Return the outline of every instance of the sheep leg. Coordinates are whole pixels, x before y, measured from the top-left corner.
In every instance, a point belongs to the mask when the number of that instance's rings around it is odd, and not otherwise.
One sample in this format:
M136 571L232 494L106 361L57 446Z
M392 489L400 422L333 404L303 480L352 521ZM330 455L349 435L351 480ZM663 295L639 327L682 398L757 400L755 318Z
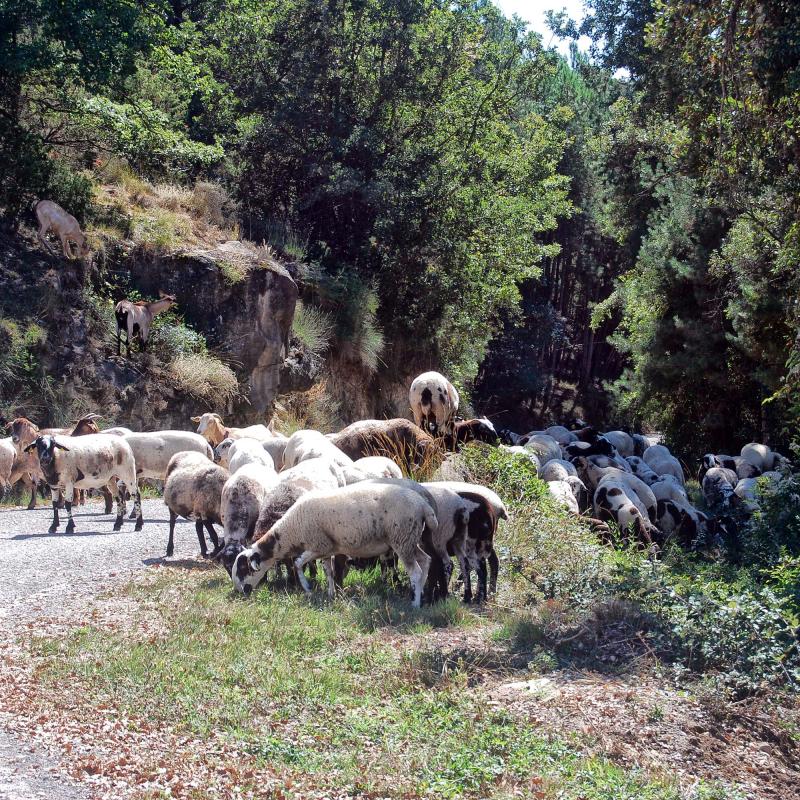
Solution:
M422 580L422 569L415 556L416 555L406 555L400 554L400 559L408 573L414 594L412 602L413 607L417 608L421 608L422 592L424 585L424 580Z
M122 482L118 483L116 500L117 514L113 527L113 531L120 531L122 527L125 510L125 502L124 498L125 492L125 486Z
M174 550L174 531L176 519L176 515L171 509L170 511L169 534L166 552L166 557L172 557Z
M211 554L212 558L218 554L221 549L221 545L216 532L210 521L204 519L203 523L206 530L214 547L214 549Z
M57 489L52 489L51 494L53 513L53 519L48 532L52 534L58 529L60 523L58 507L58 500L59 494Z
M472 598L471 568L468 560L464 557L459 556L459 560L461 572L461 577L464 584L464 589L463 602L467 604L471 603Z
M23 481L24 485L30 488L31 493L31 497L27 507L28 510L32 510L36 507L37 495L37 489L36 482L29 476L24 476Z
M108 487L102 487L101 492L104 499L105 506L104 511L105 514L111 514L113 507L113 496L111 492Z
M497 588L497 581L499 570L499 559L494 548L492 548L488 557L489 577L489 592L492 594L496 594Z
M487 594L487 566L486 559L482 558L477 561L476 569L478 580L478 590L476 598L476 603L480 604L486 600Z
M203 522L201 518L198 518L195 523L196 531L197 535L200 545L201 553L204 558L208 556L206 543L204 534L203 529Z
M336 588L335 585L334 572L332 564L332 558L326 558L322 560L323 569L325 572L327 580L328 596L331 601L335 598L335 592Z
M65 506L68 518L68 522L65 531L67 533L73 533L75 529L75 526L72 514L72 510L73 502L69 501L65 501ZM72 496L71 492L69 496Z
M334 581L336 588L342 589L344 580L348 572L348 565L347 556L345 556L340 554L335 556L333 560L334 566Z
M425 586L423 598L426 605L429 605L441 599L441 586L443 574L443 563L439 557L435 556L432 561Z
M134 508L136 519L136 523L134 527L134 531L137 532L141 531L143 526L143 515L141 505L141 496L137 486L137 490L134 496Z
M301 585L306 594L311 594L311 587L305 575L303 568L305 564L318 558L319 556L312 551L307 550L294 560L295 570Z

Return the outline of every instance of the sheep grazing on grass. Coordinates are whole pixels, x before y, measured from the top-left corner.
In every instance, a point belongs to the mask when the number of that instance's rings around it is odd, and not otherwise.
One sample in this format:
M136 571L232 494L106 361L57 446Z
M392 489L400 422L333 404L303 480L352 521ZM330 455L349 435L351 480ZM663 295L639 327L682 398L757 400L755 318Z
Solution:
M663 475L656 481L649 484L650 488L657 500L669 500L684 501L688 502L688 496L685 487L681 484L679 480L672 475Z
M626 482L610 477L601 482L594 494L594 514L601 522L612 522L624 533L633 532L641 542L651 543L656 532L648 517L646 509L642 505L637 495Z
M718 535L720 524L715 520L709 520L708 516L695 508L685 500L677 499L658 500L658 527L668 538L673 537L685 547L713 546L719 544Z
M547 435L553 438L562 446L569 444L578 440L577 435L563 426L555 425L547 428L544 432Z
M459 445L474 441L480 441L488 444L495 445L499 443L499 437L494 426L488 418L484 417L467 420L459 420L454 423L452 433L445 434L444 439L446 448L450 450L457 450Z
M755 478L762 474L762 468L753 464L741 456L732 456L721 454L716 454L708 453L703 456L698 474L698 482L702 483L704 477L708 470L718 466L736 472L739 479L744 479Z
M174 533L175 523L178 516L194 520L201 552L204 557L208 555L203 529L204 525L214 547L213 557L219 549L219 541L213 523L222 524L220 513L222 492L229 475L228 471L213 462L203 454L190 451L177 453L171 458L167 467L164 491L164 502L170 513L170 527L166 553L167 558L174 554Z
M431 371L417 376L412 383L409 392L409 402L416 425L429 433L442 436L452 433L456 415L459 405L459 396L457 390L444 376L437 372Z
M602 436L595 436L591 442L583 441L583 440L571 443L564 447L564 453L567 458L571 459L583 456L602 455L609 457L615 456L615 450L612 444Z
M734 492L739 479L735 471L719 467L714 467L705 473L702 483L702 493L709 508L729 507L738 503L739 499Z
M272 459L275 469L279 471L283 469L284 465L284 458L286 445L289 439L285 436L281 434L274 434L273 438L261 441L262 448L269 454Z
M351 424L338 433L330 436L329 440L344 453L354 460L370 456L385 456L404 466L418 466L439 451L432 436L410 421L402 418L395 418L387 420L364 420Z
M631 435L623 431L617 430L605 432L601 436L610 442L617 452L623 459L634 455L635 445L634 441Z
M151 302L122 300L115 305L117 351L117 355L121 355L122 331L126 333L126 345L127 357L130 358L131 340L138 337L142 353L146 352L149 330L154 317L158 314L166 311L177 303L175 296L171 295L162 295L160 300Z
M328 492L311 492L300 498L272 529L237 557L232 572L234 587L241 592L249 595L269 568L284 558L293 558L299 581L308 594L311 590L302 568L309 561L322 558L328 581L328 592L331 597L336 593L331 558L339 554L354 557L372 557L381 555L391 549L397 554L409 574L414 592L414 606L419 608L430 564L430 558L421 547L424 530L435 531L438 525L434 510L415 492L399 486L370 482L357 484Z
M530 462L538 474L541 469L541 462L538 455L522 446L518 445L509 446L507 445L500 445L501 449L502 449L518 458L524 458Z
M545 434L535 434L527 438L523 445L526 449L536 454L542 464L554 459L561 459L562 455L561 447L555 439Z
M571 476L577 477L577 472L574 465L570 462L562 459L551 459L542 466L538 476L545 482L556 481L562 481Z
M552 480L547 482L548 491L557 504L574 514L581 514L589 508L589 493L587 487L578 476L568 475L561 479Z
M54 232L59 238L64 256L70 260L87 257L90 251L88 243L76 218L64 210L61 206L50 200L41 200L33 204L33 209L39 224L37 232L37 237L43 246L54 256L55 252L46 237L48 232ZM75 252L72 248L72 244L77 248Z
M651 485L659 480L660 476L640 457L636 456L628 456L625 460L629 466L630 471L639 478L649 485Z
M220 415L212 412L207 412L201 415L191 417L191 421L198 425L196 433L202 435L214 448L227 438L250 438L265 441L271 440L275 436L269 428L261 423L245 427L230 427L225 425Z
M767 446L759 443L752 442L743 446L741 450L741 459L759 469L761 473L788 466L788 460L783 456L774 452ZM740 477L757 477L753 475L740 475Z
M75 528L72 516L72 500L75 490L106 487L113 480L117 480L117 517L114 524L114 531L121 530L125 507L124 486L134 498L134 510L136 518L135 530L141 530L143 523L134 457L131 448L123 439L99 434L91 434L75 438L57 437L49 435L39 436L24 449L29 452L36 451L42 471L50 489L53 503L53 520L49 532L54 533L59 525L58 500L60 491L64 493L68 521L66 532L71 533Z

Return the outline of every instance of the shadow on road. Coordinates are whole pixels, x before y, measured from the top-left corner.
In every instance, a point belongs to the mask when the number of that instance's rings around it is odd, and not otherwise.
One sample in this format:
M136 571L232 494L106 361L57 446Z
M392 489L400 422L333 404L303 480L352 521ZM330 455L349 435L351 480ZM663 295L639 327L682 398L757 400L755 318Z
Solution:
M141 563L147 566L152 566L156 565L196 570L207 571L217 568L219 565L209 560L186 558L167 558L163 557L158 557L143 559Z

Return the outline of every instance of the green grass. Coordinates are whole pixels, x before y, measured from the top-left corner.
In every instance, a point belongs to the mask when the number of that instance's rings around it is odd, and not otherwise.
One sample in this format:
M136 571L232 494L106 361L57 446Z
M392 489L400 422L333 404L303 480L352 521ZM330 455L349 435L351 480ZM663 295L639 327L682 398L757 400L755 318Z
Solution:
M282 592L276 582L247 601L232 596L228 579L203 573L175 583L175 574L165 574L147 586L129 590L140 602L140 613L164 633L147 637L82 627L63 640L37 640L38 653L44 658L43 680L82 686L97 704L111 704L127 715L172 724L200 740L218 729L234 737L257 766L268 766L286 780L308 776L321 791L399 797L434 794L443 798L500 798L518 796L553 798L679 800L676 786L583 754L579 745L525 724L505 710L485 705L468 687L472 677L486 670L504 670L502 664L467 650L449 659L422 635L441 626L489 626L491 622L453 602L439 608L416 610L392 593L373 594L358 583L361 594L331 603ZM398 634L417 634L398 643ZM377 624L370 613L381 608Z

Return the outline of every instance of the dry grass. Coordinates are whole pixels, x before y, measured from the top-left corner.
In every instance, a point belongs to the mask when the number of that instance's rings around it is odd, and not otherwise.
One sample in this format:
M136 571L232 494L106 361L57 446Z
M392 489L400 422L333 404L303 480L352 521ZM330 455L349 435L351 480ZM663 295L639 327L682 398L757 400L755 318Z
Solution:
M218 405L222 405L237 398L239 394L238 380L233 370L213 355L207 354L183 354L176 357L170 364L169 369L176 387L186 393L203 400L213 400Z
M333 431L341 428L340 406L329 395L326 381L322 380L305 392L299 392L280 397L275 405L275 417L277 430L289 437L297 430L310 429L322 431Z

